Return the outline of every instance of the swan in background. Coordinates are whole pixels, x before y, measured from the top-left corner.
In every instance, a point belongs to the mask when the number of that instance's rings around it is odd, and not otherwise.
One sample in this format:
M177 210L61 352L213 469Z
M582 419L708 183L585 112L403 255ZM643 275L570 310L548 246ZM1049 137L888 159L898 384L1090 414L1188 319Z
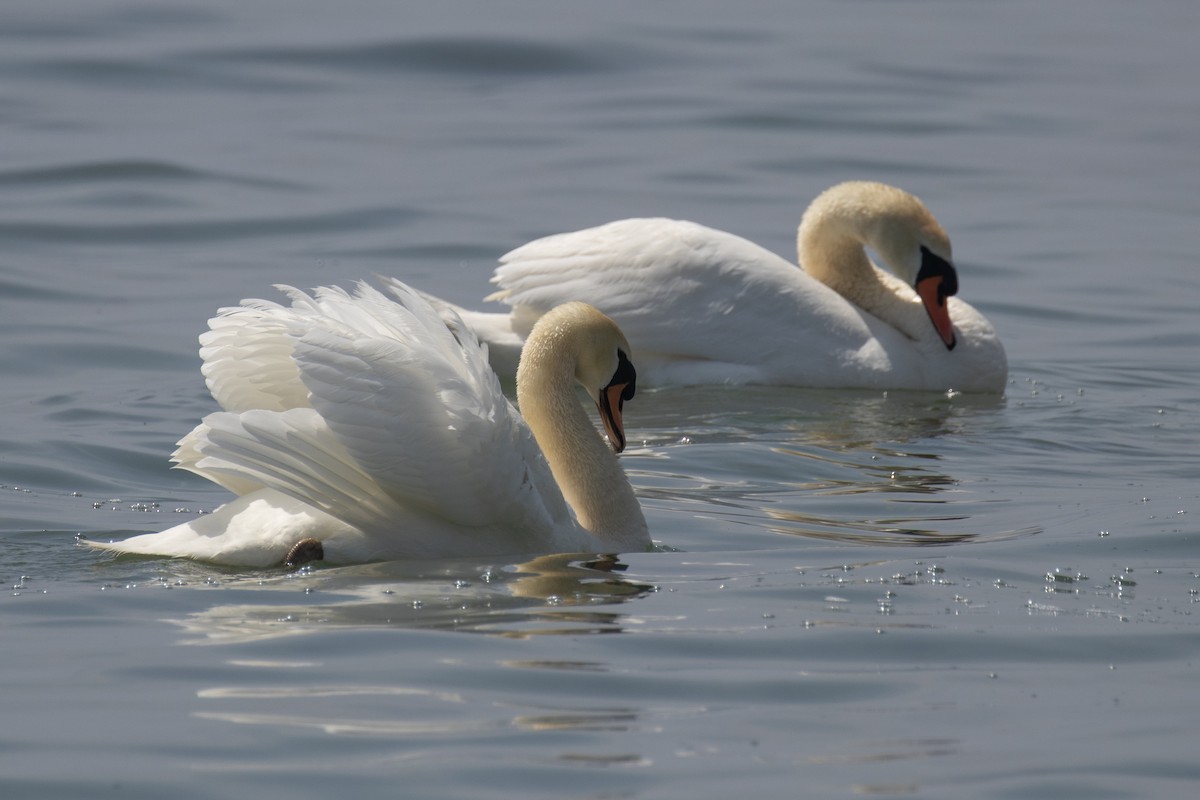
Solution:
M689 222L664 219L629 219L535 240L503 256L492 280L501 289L487 298L511 305L508 313L473 312L442 304L451 313L456 313L489 345L493 366L511 376L521 345L537 319L552 307L570 300L584 300L610 316L637 345L643 385L750 384L1001 392L1008 376L1005 352L991 324L974 308L954 296L959 288L948 236L925 206L913 195L882 183L848 181L819 194L802 217L798 234L800 269L763 248L737 236ZM873 264L866 251L871 250L890 271Z
M614 453L624 449L623 403L634 396L636 376L628 343L613 321L584 303L567 303L543 315L528 336L516 377L521 415L506 398L479 342L462 324L449 325L421 296L397 280L386 283L392 298L361 282L354 293L324 287L311 294L281 286L291 306L255 299L221 311L201 338L202 371L213 396L225 410L211 414L179 443L174 462L232 491L237 498L207 515L163 531L93 546L120 553L183 557L230 565L265 567L320 559L337 564L392 559L537 553L642 551L651 544L642 510ZM575 383L581 383L596 402L613 448L604 442L578 401Z

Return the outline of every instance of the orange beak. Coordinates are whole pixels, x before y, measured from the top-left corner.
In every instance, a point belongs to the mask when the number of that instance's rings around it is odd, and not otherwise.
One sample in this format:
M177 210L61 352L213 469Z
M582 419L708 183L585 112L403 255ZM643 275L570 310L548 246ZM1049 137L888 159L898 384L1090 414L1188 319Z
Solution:
M932 324L948 350L953 350L956 344L956 337L946 304L946 296L943 290L944 276L935 274L918 281L915 288L921 298Z
M626 443L622 415L624 395L628 388L629 384L623 383L614 383L601 390L597 404L600 415L614 452L619 453L623 451Z

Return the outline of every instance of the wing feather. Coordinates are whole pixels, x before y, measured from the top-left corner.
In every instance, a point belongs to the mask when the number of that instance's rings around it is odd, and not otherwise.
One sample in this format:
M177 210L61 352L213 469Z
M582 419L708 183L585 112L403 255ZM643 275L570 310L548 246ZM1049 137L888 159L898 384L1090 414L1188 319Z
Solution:
M530 526L544 533L570 521L570 513L528 428L503 393L498 380L487 363L486 351L464 326L448 327L436 309L403 284L387 282L394 300L363 283L353 296L330 289L317 294L324 316L294 329L295 359L312 404L338 440L387 496L401 506L420 508L463 526L505 525ZM324 319L338 320L340 325L321 324Z
M516 529L536 541L573 525L572 515L530 431L503 392L488 363L486 350L464 324L444 321L438 310L401 282L384 280L391 298L363 282L351 293L336 287L320 287L310 295L291 287L278 287L291 299L291 307L255 299L219 313L202 339L205 374L215 397L228 411L211 415L181 442L174 458L179 467L196 472L241 495L267 487L330 512L364 531L388 530L402 519L449 523L451 527Z
M587 230L549 236L524 245L503 256L492 280L501 288L488 298L513 305L513 325L531 329L533 320L556 305L575 299L587 301L615 319L643 358L663 357L744 364L747 341L760 349L760 362L795 345L778 337L779 318L785 314L790 325L808 306L815 315L822 300L837 302L833 292L779 256L741 237L686 221L653 218L621 220Z

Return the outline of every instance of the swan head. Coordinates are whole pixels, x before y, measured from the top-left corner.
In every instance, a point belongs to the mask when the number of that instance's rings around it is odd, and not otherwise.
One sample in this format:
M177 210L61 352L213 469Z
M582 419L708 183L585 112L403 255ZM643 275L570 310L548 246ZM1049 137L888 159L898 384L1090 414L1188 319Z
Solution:
M530 355L528 362L524 351L518 371L518 388L521 384L521 376L528 364L545 354L554 353L552 359L565 359L573 364L573 376L584 388L596 404L613 450L618 453L624 449L626 441L623 422L623 404L634 397L636 389L636 372L631 359L632 350L623 333L611 319L590 305L578 301L560 305L541 317L535 325L524 348Z
M914 289L922 302L932 324L947 349L955 348L956 338L947 307L947 298L958 293L958 283L949 237L926 206L915 196L896 187L876 182L854 181L832 186L816 198L804 215L799 232L801 259L806 268L834 261L820 256L816 251L834 249L840 244L872 250L892 273ZM815 275L837 289L836 276Z

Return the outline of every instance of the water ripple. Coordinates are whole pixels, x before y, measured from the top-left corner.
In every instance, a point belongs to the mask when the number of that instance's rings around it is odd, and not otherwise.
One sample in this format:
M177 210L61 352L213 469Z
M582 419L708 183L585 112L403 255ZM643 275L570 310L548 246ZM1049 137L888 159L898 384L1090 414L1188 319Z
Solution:
M425 212L410 208L377 207L348 210L321 214L210 220L201 221L183 220L154 223L100 224L36 222L32 221L0 222L0 236L15 240L63 244L132 244L222 241L292 235L311 234L315 232L341 233L358 230L385 229L402 226L424 216Z
M290 47L215 51L201 57L209 61L300 65L311 68L374 73L412 72L430 74L498 76L544 75L555 76L601 73L629 69L632 62L644 62L648 57L627 47L563 45L520 39L465 36L403 40L336 46Z
M265 179L194 169L170 161L136 160L109 160L60 164L37 167L0 170L0 189L63 184L113 182L213 182L273 188L300 189L302 185L271 179Z

